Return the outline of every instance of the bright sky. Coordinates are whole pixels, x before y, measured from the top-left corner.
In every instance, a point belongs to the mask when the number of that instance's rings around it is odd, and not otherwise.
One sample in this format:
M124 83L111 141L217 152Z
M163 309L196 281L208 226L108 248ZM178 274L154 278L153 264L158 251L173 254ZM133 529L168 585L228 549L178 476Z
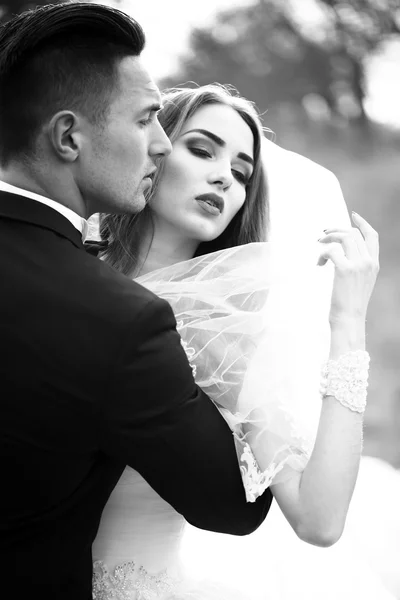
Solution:
M189 34L192 27L206 25L219 10L225 9L241 5L250 4L252 0L120 0L119 7L137 19L144 29L147 37L147 47L143 55L154 77L160 77L170 73L177 63L178 56L185 51Z
M215 13L223 9L250 4L252 0L122 0L118 3L112 0L101 0L105 3L116 5L136 18L144 28L147 38L147 48L143 56L155 79L174 72L179 56L185 53L188 37L192 27L206 25L211 22ZM368 96L367 109L371 117L384 123L400 126L400 41L389 46L384 54L373 59L368 67ZM310 8L311 0L291 0L295 5L297 1L303 12L307 4ZM311 22L316 15L308 8Z

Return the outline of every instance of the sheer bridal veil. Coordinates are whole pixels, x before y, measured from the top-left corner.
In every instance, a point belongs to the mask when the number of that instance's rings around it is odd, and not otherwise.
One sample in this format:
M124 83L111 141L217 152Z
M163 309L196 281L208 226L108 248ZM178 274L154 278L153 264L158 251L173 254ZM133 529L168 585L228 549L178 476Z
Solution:
M182 341L193 369L196 381L213 400L233 430L248 501L253 501L270 485L290 476L293 470L303 470L312 449L317 428L321 402L319 395L320 368L328 353L329 343L328 317L333 273L332 265L317 267L319 250L317 241L327 226L349 224L345 205L331 204L332 193L338 198L338 182L329 172L304 158L285 151L265 139L264 153L270 189L270 226L268 242L248 244L203 256L156 271L139 278L138 282L169 301L174 311Z

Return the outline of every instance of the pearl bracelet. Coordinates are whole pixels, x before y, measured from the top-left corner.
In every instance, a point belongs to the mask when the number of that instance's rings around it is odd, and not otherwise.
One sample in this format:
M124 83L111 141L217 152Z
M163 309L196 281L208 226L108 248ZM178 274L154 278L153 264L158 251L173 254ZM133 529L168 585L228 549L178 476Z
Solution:
M337 360L328 360L325 364L321 372L322 377L320 391L322 397L332 396L344 406L353 411L361 413L365 411L366 405L370 357L367 351L358 350L346 353Z

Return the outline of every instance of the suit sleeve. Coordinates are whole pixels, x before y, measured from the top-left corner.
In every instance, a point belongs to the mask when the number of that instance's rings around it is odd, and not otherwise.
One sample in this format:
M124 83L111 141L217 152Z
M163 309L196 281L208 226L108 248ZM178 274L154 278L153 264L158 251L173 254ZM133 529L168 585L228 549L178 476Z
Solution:
M140 473L156 491L194 526L208 530L239 535L251 533L262 523L270 507L272 496L268 489L254 504L246 501L233 438L230 428L212 402L194 382L192 371L175 327L176 323L172 310L166 301L156 298L149 303L139 316L140 327L129 335L110 381L110 388L101 404L99 417L101 446L106 453L127 464Z

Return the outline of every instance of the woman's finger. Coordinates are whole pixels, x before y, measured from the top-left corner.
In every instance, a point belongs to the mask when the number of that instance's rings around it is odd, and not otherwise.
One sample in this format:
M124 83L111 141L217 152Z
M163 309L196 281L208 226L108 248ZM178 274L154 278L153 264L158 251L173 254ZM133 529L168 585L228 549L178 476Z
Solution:
M374 262L378 263L379 259L379 235L367 221L362 217L358 213L352 212L352 218L357 227L359 228L365 240L370 256Z
M353 236L358 248L361 257L366 260L370 260L370 255L363 236L360 230L356 227L352 227L351 229L336 229L324 230L326 235L343 234L343 235L347 233ZM324 241L323 238L319 241Z
M345 269L348 265L348 261L345 255L343 247L341 243L331 242L333 243L328 243L321 246L321 253L317 264L320 266L324 265L328 261L326 260L331 260L335 266L335 267Z
M357 245L360 253L360 255L364 260L368 261L372 260L365 240L361 232L358 228L352 228L352 234Z
M338 228L332 228L324 230L325 235L329 235L338 233L343 234L347 232L351 232L358 246L361 257L367 260L372 259L367 245L363 235L358 227L353 227L349 230Z
M338 243L342 245L344 253L348 260L355 261L359 260L361 255L357 242L354 235L350 229L346 231L339 231L331 233L325 236L318 241L323 244Z
M325 235L327 235L333 233L337 233L339 232L344 233L349 231L349 228L345 229L346 228L341 228L337 227L339 228L331 228L325 229L323 230Z

